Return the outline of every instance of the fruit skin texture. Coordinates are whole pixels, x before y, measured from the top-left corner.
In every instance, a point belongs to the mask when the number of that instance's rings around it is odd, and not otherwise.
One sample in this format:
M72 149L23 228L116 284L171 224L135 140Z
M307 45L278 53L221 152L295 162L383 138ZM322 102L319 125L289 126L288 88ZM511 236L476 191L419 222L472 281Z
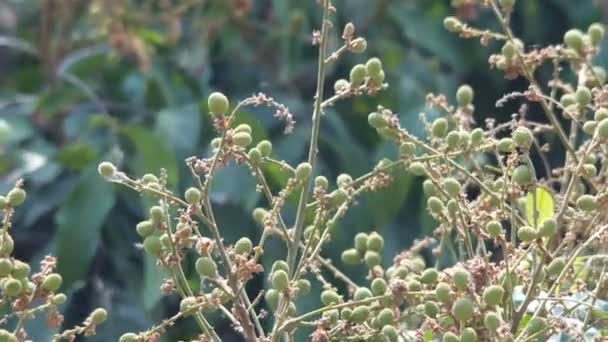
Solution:
M490 237L495 238L499 236L502 232L502 225L497 221L491 221L487 223L485 227L486 231L490 236Z
M454 271L453 278L454 285L458 290L462 291L466 289L469 286L470 276L469 272L463 269L458 269Z
M243 237L236 242L235 246L235 250L238 254L243 255L247 255L251 253L253 246L252 242L249 238Z
M197 189L192 187L188 189L187 189L185 193L185 198L187 202L191 205L195 205L199 203L201 199L201 192Z
M598 137L605 140L608 139L608 118L604 118L606 119L601 120L597 126L596 130Z
M566 45L567 46L577 51L581 51L583 47L584 44L583 39L583 34L580 30L576 29L571 29L565 33L563 40Z
M473 317L474 313L474 305L470 298L465 297L457 299L453 306L452 311L452 315L459 321L465 321L469 320Z
M383 326L388 325L393 323L395 318L392 310L388 308L383 308L385 309L381 310L377 317L378 323Z
M472 101L473 100L474 92L471 86L467 85L463 85L458 88L456 95L456 98L459 105L462 107L469 105Z
M355 301L365 300L363 299L369 298L373 296L372 292L367 288L363 287L361 287L356 290L353 298L354 298Z
M120 337L119 342L139 342L140 340L137 334L133 333L125 333Z
M537 232L533 227L527 226L523 226L518 229L517 234L518 238L522 241L524 242L528 242L532 241L538 237L538 233Z
M312 171L312 166L308 163L302 163L297 166L297 167L295 171L295 175L297 180L302 181L306 180L310 175Z
M437 118L433 123L431 129L431 131L434 137L440 138L444 138L447 134L448 130L448 121L444 118Z
M56 273L52 273L45 277L42 283L42 288L47 291L51 292L55 292L56 291L61 287L63 279L60 275Z
M597 208L597 200L595 196L586 194L585 195L581 195L577 200L577 207L582 210L585 211L591 211Z
M373 294L377 296L385 293L387 289L387 284L385 280L381 278L376 278L372 281L371 285L371 289Z
M198 258L197 262L196 260L195 268L197 272L200 276L209 277L214 277L217 273L217 266L215 262L209 257L207 257L203 256L203 257Z
M114 175L116 171L116 170L115 166L111 163L106 161L99 163L98 170L99 174L103 176L104 177L110 177Z
M97 325L101 324L106 321L107 317L107 312L105 309L101 308L97 308L91 313L90 317L93 324Z
M379 58L374 57L370 59L369 59L365 65L366 71L369 75L376 75L382 72L382 63Z
M342 262L347 265L356 265L360 263L361 263L362 258L360 254L356 249L352 248L352 249L345 250L342 254L341 257Z
M289 287L289 277L287 273L283 270L278 270L273 273L272 278L272 284L274 288L281 292L282 292L286 291Z
M516 146L523 148L529 148L532 142L533 137L531 132L528 128L524 127L518 127L513 133L513 140Z
M498 305L502 300L505 292L502 286L496 285L491 285L484 290L483 295L483 299L486 304L491 306Z
M14 188L8 192L7 197L6 197L9 204L10 205L14 207L21 206L19 205L23 204L26 198L26 191L20 188Z
M468 327L463 330L460 337L460 341L463 342L476 342L478 338L477 339L477 334L475 330L472 328Z
M321 293L321 302L325 305L336 304L340 303L340 297L335 291L331 290L326 290Z
M224 115L228 111L229 107L229 102L227 97L223 94L219 92L213 92L208 98L208 106L210 113L217 117Z
M372 232L368 237L366 246L368 251L369 250L378 252L382 250L384 245L384 239L378 233L374 232Z
M535 178L533 174L532 175L532 170L526 165L519 165L514 169L512 177L513 180L517 185L524 186L528 185L533 182L534 178Z
M158 256L162 251L162 244L159 237L154 235L152 235L145 238L143 243L144 249L147 253L153 256Z
M268 305L273 309L276 309L278 305L280 295L278 291L274 289L269 289L265 294L265 300Z
M443 303L449 303L451 300L451 289L449 285L449 284L443 282L439 282L435 288L435 293L436 295L438 300Z
M498 329L501 323L499 316L494 312L488 312L484 317L484 325L490 332L494 332L497 328Z
M434 268L429 268L424 271L421 275L420 280L422 283L428 284L432 284L436 283L439 275L439 272Z
M360 87L358 86L362 85L365 80L366 74L366 70L365 65L361 64L359 64L354 66L351 70L350 75L349 74L351 86L356 87Z
M594 23L589 26L589 27L587 31L590 41L593 45L597 45L603 40L605 33L605 29L603 25L599 23Z

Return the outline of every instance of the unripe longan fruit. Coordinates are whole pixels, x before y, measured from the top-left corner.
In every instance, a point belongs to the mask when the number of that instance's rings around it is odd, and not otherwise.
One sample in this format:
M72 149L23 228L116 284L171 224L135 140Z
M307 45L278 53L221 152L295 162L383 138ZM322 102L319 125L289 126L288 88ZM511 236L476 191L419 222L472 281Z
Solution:
M367 249L367 245L368 235L362 232L355 235L354 242L355 247L360 253L364 253Z
M590 89L584 86L579 86L576 91L576 99L579 105L582 106L586 106L590 103L592 99L592 95Z
M448 16L443 20L444 27L447 31L454 32L458 32L462 26L462 25L461 21L457 18L453 16Z
M531 319L530 320L526 326L526 330L529 335L532 335L541 331L545 329L547 324L545 319L540 317L535 317Z
M530 242L534 240L538 237L538 233L537 232L533 227L529 226L523 226L518 228L517 232L517 236L521 241L526 242Z
M56 273L51 273L45 277L41 285L43 289L49 292L54 292L58 290L61 287L63 279L62 279L61 275L60 275Z
M599 23L594 23L589 26L587 32L590 41L592 45L597 46L603 40L605 32L605 29L603 25Z
M520 186L525 186L530 184L535 180L535 176L529 166L525 165L519 165L514 169L512 177L514 183L515 183Z
M591 135L595 132L598 124L598 122L593 120L592 120L585 122L583 125L583 130L586 134Z
M311 164L310 164L306 162L300 164L296 167L295 174L297 180L302 181L306 180L310 175L312 171L312 169Z
M271 273L273 273L278 270L282 270L286 272L289 272L289 267L287 263L283 260L278 260L274 262L271 269Z
M13 262L8 258L1 258L0 261L0 277L5 277L12 273L13 267Z
M528 148L529 148L532 143L533 137L532 133L528 128L524 127L518 127L513 133L513 140L516 146L527 149Z
M343 252L341 256L341 259L344 264L349 265L356 265L361 263L362 259L362 257L358 250L354 248L350 249L348 249Z
M376 57L374 57L369 59L365 65L366 71L368 75L376 75L381 73L382 71L382 63L380 59Z
M460 338L455 334L452 332L448 331L443 334L442 342L460 342Z
M408 169L411 173L417 176L422 176L426 174L426 169L423 163L419 162L415 162L411 163Z
M262 140L264 141L259 142L257 146L257 149L262 153L260 154L264 157L268 157L271 154L272 150L272 144L271 142L267 140Z
M366 264L369 268L373 268L374 266L379 265L381 261L381 257L379 253L374 251L369 250L364 254L364 259Z
M162 249L162 245L161 241L159 237L154 235L150 235L144 239L143 246L146 253L153 256L157 256L161 253Z
M289 277L287 273L283 270L276 270L272 275L272 286L280 292L285 292L289 287Z
M456 320L461 321L468 321L473 317L474 313L474 305L472 301L467 297L462 297L457 299L454 304L452 308L452 314Z
M339 174L336 180L336 184L337 184L339 188L345 188L352 184L353 180L351 176L345 173Z
M321 294L321 302L326 306L333 304L339 304L340 302L340 297L335 291L331 290L324 290Z
M245 256L250 254L253 248L253 246L252 241L248 238L244 237L240 239L235 243L235 249L236 253L241 255L245 255Z
M238 126L234 128L233 132L236 133L241 132L245 132L249 134L252 134L252 130L250 125L243 123L244 124L239 124Z
M580 30L576 29L571 29L565 33L563 40L566 46L579 52L583 50L584 43L583 38L583 34Z
M439 307L436 302L432 301L428 301L424 303L424 311L426 315L430 317L435 318L439 312Z
M9 278L4 282L3 287L4 293L9 297L16 297L20 295L23 289L21 281L18 280L13 278Z
M17 207L24 203L24 202L26 198L26 191L20 188L15 188L11 190L7 194L6 198L9 205L13 207Z
M431 130L433 136L439 138L443 138L447 135L448 131L448 121L444 118L438 118L432 123Z
M140 236L144 238L153 234L155 229L153 223L149 220L144 220L146 221L139 222L136 226L136 231Z
M257 148L251 148L248 153L247 155L249 160L252 164L258 164L261 160L262 159L262 155L259 149Z
M28 277L31 271L31 270L30 266L26 263L18 260L14 260L11 274L14 278L19 279L23 279Z
M467 327L461 332L460 341L463 342L476 342L478 337L476 332L473 328L469 327Z
M366 51L367 47L367 43L366 39L360 37L351 41L349 47L348 47L350 51L356 54L360 54Z
M100 325L101 324L107 320L107 312L105 309L101 308L96 308L90 315L90 319L92 323L96 325Z
M357 301L363 300L369 298L373 296L372 292L368 288L364 287L359 287L355 292L353 299Z
M435 288L435 294L438 300L443 303L449 303L451 300L451 289L449 285L449 284L443 282L439 282Z
M450 196L455 197L459 195L461 190L461 185L459 181L452 177L447 177L449 178L444 179L442 183L442 185L444 189Z
M265 300L269 307L274 310L278 307L279 299L280 295L278 291L274 289L270 289L266 291L265 296Z
M217 272L217 266L216 264L211 257L209 257L204 256L198 258L195 265L195 268L197 272L200 276L212 278L216 276Z
M514 146L513 139L509 138L503 138L498 141L497 145L496 145L499 152L506 153L512 152Z
M427 201L427 205L429 209L432 213L437 214L441 213L443 209L443 203L438 197L432 196L430 197L429 197Z
M238 132L232 136L232 139L235 145L239 146L244 148L248 146L252 143L252 138L250 133L244 132Z
M119 339L119 342L140 342L140 339L138 335L134 333L129 333L131 332L123 334Z
M377 296L382 295L385 293L388 287L386 282L384 279L380 278L376 278L372 281L371 286L371 290L373 294Z
M394 326L390 325L387 325L382 328L381 332L384 337L390 342L394 342L398 341L399 335L398 331L397 330Z
M395 319L394 314L392 309L388 308L384 308L379 312L377 317L378 323L382 326L386 325L393 324Z
M500 327L501 323L501 321L498 315L494 312L487 312L484 317L484 325L488 331L493 333Z
M595 196L586 194L585 195L581 195L577 200L577 207L582 210L585 211L591 211L597 208L597 200Z
M382 114L375 112L373 112L368 115L368 122L371 127L378 129L386 128L388 126L388 122Z
M354 308L351 316L351 320L356 323L362 323L368 319L370 311L369 307L365 305L361 305Z
M472 88L470 86L465 84L466 85L461 85L458 89L456 94L456 98L458 103L461 107L464 107L472 103L473 98L474 96L474 92Z
M453 274L452 280L453 278L454 285L458 290L462 291L468 288L470 280L470 274L467 270L463 269L456 269Z
M331 201L334 206L339 206L343 204L348 198L348 194L346 190L342 189L338 189L331 193Z
M483 130L480 128L475 128L471 133L471 144L475 146L479 145L483 140Z
M600 121L597 125L596 131L599 138L600 137L601 139L608 140L608 118Z
M425 284L432 284L436 283L438 279L439 273L435 268L431 268L424 270L420 277L420 281Z
M367 241L367 246L366 244L367 250L369 250L379 252L383 249L384 244L384 240L383 237L376 232L373 232L368 236Z
M486 304L490 306L494 306L497 305L502 302L502 299L504 295L504 290L502 286L496 285L491 285L484 290L483 295L483 299Z
M322 176L316 176L314 180L314 184L315 188L319 188L324 190L328 190L327 189L329 185L329 182L326 177Z
M334 89L335 93L339 94L344 92L348 90L350 88L350 84L347 80L343 79L338 79L334 84Z
M191 205L197 205L201 200L201 196L202 198L201 191L196 188L192 187L188 189L187 189L185 193L185 198L187 203Z
M219 92L213 92L208 98L208 108L211 114L216 117L223 116L228 111L229 107L229 102L227 97L223 94Z
M102 162L98 165L98 171L101 176L106 177L111 177L115 174L116 170L116 168L112 163L106 161Z
M406 142L402 144L401 143L399 150L399 152L401 156L406 158L414 156L416 152L416 146L414 143L410 142Z
M496 238L502 234L502 226L500 222L494 220L489 222L488 222L485 227L486 232L493 238Z
M361 64L357 64L359 65L356 65L351 69L349 77L350 77L350 82L352 87L358 87L362 85L365 81L366 73L366 69L365 65Z
M197 300L195 297L184 297L180 302L180 311L183 315L188 316L192 315L196 312Z
M460 145L461 141L461 136L460 132L456 131L452 131L447 134L446 139L446 145L447 143L449 149L454 150Z

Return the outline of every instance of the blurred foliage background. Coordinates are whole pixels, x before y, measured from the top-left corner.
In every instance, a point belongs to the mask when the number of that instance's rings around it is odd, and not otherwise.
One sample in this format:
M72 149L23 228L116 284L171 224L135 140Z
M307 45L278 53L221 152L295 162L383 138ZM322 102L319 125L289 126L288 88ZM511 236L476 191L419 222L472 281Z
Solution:
M25 178L29 201L18 213L14 231L18 258L36 263L49 252L59 257L59 270L65 277L65 290L73 296L65 309L67 327L83 319L91 307L106 306L112 317L92 341L112 341L125 331L140 331L176 311L177 299L159 296L160 277L152 262L135 247L139 241L133 227L145 214L145 205L136 193L107 184L95 172L99 160L111 160L132 176L167 169L171 187L180 193L191 183L182 161L189 156L207 154L213 133L206 110L206 96L215 89L226 93L233 102L261 91L288 105L297 122L295 132L287 136L269 109L246 108L237 118L252 125L255 141L271 138L278 158L297 163L303 159L307 148L316 71L316 49L311 46L311 31L318 27L319 15L315 1L277 0L0 0L0 116L11 128L0 149L0 191L8 191L18 178ZM426 110L424 100L426 93L445 93L451 100L459 83L470 83L476 90L476 119L480 122L489 117L505 121L517 107L496 109L494 103L504 93L525 88L525 82L504 80L499 72L487 68L487 58L498 46L481 47L479 42L462 40L444 30L441 22L446 15L455 13L479 27L498 28L491 13L445 0L335 0L338 11L332 46L338 48L342 26L351 20L369 43L366 55L349 55L330 67L327 90L337 78L346 78L351 67L374 55L383 59L390 88L375 98L365 97L342 102L323 117L320 150L320 171L333 179L341 172L361 176L383 157L396 157L395 148L379 139L367 124L366 115L380 103L400 114L402 125L418 135L423 133L419 112L430 118L437 114ZM433 225L425 214L420 181L405 174L397 176L395 186L372 195L363 196L343 221L325 254L340 266L339 253L351 244L355 232L377 230L386 237L385 263L416 238L432 233ZM518 3L513 20L515 33L529 44L559 43L568 27L583 27L608 15L608 1L522 0ZM252 209L266 204L255 190L255 181L245 168L230 166L219 175L211 195L228 244L243 236L258 238L260 231L251 218ZM34 341L48 341L50 336L43 319L30 323ZM267 265L285 252L279 241L270 241L264 261ZM219 333L226 341L239 340L228 324L217 319ZM276 191L286 179L278 169L266 169ZM174 329L168 340L187 338L190 330L185 322ZM266 278L260 275L249 290L258 292L265 285ZM363 270L345 269L350 276L363 278ZM316 302L299 303L299 310L311 309ZM285 214L290 223L295 213L293 206ZM607 54L600 55L606 67Z

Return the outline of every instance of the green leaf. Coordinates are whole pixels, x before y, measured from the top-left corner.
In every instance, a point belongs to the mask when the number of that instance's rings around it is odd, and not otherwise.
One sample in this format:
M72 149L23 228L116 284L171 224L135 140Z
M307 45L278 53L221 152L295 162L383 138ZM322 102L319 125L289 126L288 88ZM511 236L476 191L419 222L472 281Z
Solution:
M164 140L145 128L133 126L121 128L120 133L125 136L134 144L137 154L131 164L134 171L140 176L146 173L153 173L157 174L162 167L168 171L168 182L169 186L173 186L177 185L178 179L178 169L177 162L174 155Z
M159 290L163 280L163 272L159 271L159 270L156 264L156 258L153 257L146 254L144 257L144 285L142 293L142 298L145 310L151 310L161 298L161 293Z
M536 197L531 191L526 194L525 213L527 222L532 226L540 226L546 219L551 218L554 214L555 209L553 196L549 190L543 187L538 186L535 190Z
M90 146L81 142L77 142L67 145L60 150L57 158L60 163L66 168L72 170L81 170L91 163L96 158L97 154L95 150Z
M181 107L165 109L158 113L156 125L156 131L158 135L166 139L176 156L181 160L190 156L194 153L199 141L201 122L201 118L197 104L189 104Z
M57 229L55 244L55 254L58 259L58 272L64 277L64 286L68 287L74 282L83 278L88 270L91 261L96 252L100 239L100 233L106 217L115 202L115 195L111 185L106 182L99 176L95 165L91 165L83 173L75 187L58 211L55 218Z

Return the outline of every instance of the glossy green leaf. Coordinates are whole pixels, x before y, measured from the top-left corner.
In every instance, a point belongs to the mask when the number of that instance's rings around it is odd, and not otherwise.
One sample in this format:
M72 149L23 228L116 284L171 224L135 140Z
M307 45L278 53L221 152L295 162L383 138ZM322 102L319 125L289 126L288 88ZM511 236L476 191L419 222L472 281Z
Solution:
M74 189L59 209L56 215L55 220L57 227L57 233L55 241L55 254L58 259L58 271L64 276L64 286L68 287L76 281L84 278L99 244L101 229L110 210L115 204L115 195L111 186L98 175L96 165L91 165L82 174Z
M553 196L549 190L543 187L539 186L535 189L536 196L531 192L526 193L525 212L527 222L532 226L539 226L547 219L553 217L555 210Z

